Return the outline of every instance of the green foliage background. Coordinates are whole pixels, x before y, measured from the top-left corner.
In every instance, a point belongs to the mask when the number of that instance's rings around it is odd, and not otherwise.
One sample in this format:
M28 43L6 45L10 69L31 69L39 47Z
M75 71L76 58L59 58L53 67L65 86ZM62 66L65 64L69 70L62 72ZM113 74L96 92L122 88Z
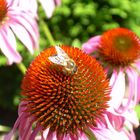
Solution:
M24 65L28 67L28 66L37 54L44 49L52 45L46 36L44 29L46 25L42 26L42 21L44 21L48 26L57 44L64 44L71 45L77 47L81 47L81 45L91 37L95 35L101 34L103 32L109 29L117 27L124 27L128 28L132 30L140 37L140 0L63 0L61 6L57 7L52 17L53 18L48 19L45 14L40 4L38 10L39 19L38 21L40 33L40 50L35 53L32 57L22 44L18 40L18 49L23 57L23 61ZM23 76L16 65L15 63L11 66L6 66L6 60L4 56L0 53L0 109L7 110L16 110L19 102L20 97L20 87ZM2 119L1 122L0 123L3 123Z

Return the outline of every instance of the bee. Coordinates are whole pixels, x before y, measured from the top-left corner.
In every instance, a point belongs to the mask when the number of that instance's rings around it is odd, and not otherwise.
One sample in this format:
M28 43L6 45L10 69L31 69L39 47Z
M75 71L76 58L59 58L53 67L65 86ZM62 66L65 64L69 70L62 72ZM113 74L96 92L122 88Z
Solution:
M67 54L61 47L57 46L55 46L55 47L57 54L49 57L48 58L51 62L58 65L63 66L63 70L64 74L71 74L72 75L76 73L77 72L77 68L76 64L73 59L70 58Z

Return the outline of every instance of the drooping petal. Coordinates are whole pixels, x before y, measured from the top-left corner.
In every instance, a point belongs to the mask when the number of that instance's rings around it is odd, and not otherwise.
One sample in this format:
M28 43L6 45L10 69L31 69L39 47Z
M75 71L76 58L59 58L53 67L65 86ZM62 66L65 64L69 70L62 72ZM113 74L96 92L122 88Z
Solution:
M29 16L26 16L28 15L24 13L20 13L20 16L15 16L12 10L10 13L12 17L10 21L12 25L13 24L15 23L15 22L25 28L27 32L30 36L30 40L31 40L33 45L32 46L33 49L38 48L39 33L37 25L34 19Z
M27 47L29 51L33 54L33 50L34 52L33 48L34 42L33 44L32 38L29 33L23 26L18 23L13 21L13 24L10 24L10 26L13 31L22 43Z
M69 137L69 133L68 135L64 136L63 140L71 140L70 135Z
M124 125L125 118L119 114L118 115L116 114L110 113L112 112L107 112L107 114L105 118L106 119L104 123L107 123L107 127L110 129L114 128L113 129L115 128L116 130L120 131Z
M18 8L14 9L15 8L11 7L9 9L9 16L12 18L10 19L11 21L16 20L18 22L26 28L27 25L28 28L26 29L32 28L32 29L35 33L35 34L37 37L39 33L38 28L38 26L34 17L27 12L26 11L24 12L20 12L22 11ZM19 20L23 19L22 20L22 21Z
M118 72L115 70L114 69L110 79L110 86L113 87L114 87L114 85L116 81L118 76Z
M129 107L129 108L121 115L125 117L125 122L127 127L131 126L129 127L131 127L130 130L132 130L134 126L136 129L139 125L139 122L138 117L134 109L134 101L131 101ZM128 99L124 99L122 103L122 106L126 105L126 104L128 101Z
M9 64L12 64L14 62L19 63L21 61L21 57L17 50L16 49L16 42L14 34L12 32L8 26L3 26L3 28L1 28L0 33L0 41L1 39L0 44L0 46L1 50L8 59Z
M49 131L46 139L49 140L57 140L56 136L56 132L52 132L50 129Z
M42 127L38 125L37 125L32 133L29 138L29 140L35 140L36 135L37 137L38 131L39 133L42 129Z
M119 140L121 137L121 140L130 140L127 136L123 131L116 131L115 129L111 131L110 129L103 128L101 129L96 129L92 130L98 140Z
M94 52L100 44L100 40L101 36L97 36L93 37L87 41L87 42L82 45L82 47L83 51L87 53L88 54L90 54Z
M11 7L19 6L19 4L20 0L5 0L7 1L7 5L8 7L13 6Z
M125 129L123 130L124 134L128 137L128 140L136 140L136 137L134 132L133 131L129 132L129 131Z
M26 139L29 139L32 135L33 131L32 133L32 127L34 120L33 118L30 118L27 114L22 120L19 125L19 130L18 128L19 132L19 137L21 140L24 139L22 140Z
M83 133L81 133L78 139L79 140L89 140L87 136Z
M138 95L137 99L137 103L139 103L140 101L140 75L138 78L137 85Z
M35 18L39 17L37 15L37 0L20 0L19 6L21 10L26 11L24 12L29 11L29 13L33 15L33 17L37 17Z
M140 59L138 59L135 64L134 67L138 75L137 80L137 86L136 84L137 88L137 103L139 103L140 101L140 85L139 87L140 83Z
M42 3L42 7L43 7L48 18L50 18L52 15L55 8L55 5L54 0L40 0L41 5Z
M18 118L15 123L12 130L5 136L4 140L11 140L12 137L18 127L20 123L24 117L25 114L23 112Z
M140 98L139 95L140 97L139 92L140 92L139 89L139 82L138 84L139 80L138 81L139 77L139 73L137 73L137 72L132 70L134 74L133 73L134 77L135 88L134 95L134 105L138 104Z
M39 43L38 39L39 41L39 33L38 26L35 20L25 15L21 15L22 18L26 20L25 21L27 23L29 23L29 25L27 24L24 24L24 20L23 22L20 23L24 26L25 26L26 29L30 32L35 43L34 48L38 48L38 43L39 45L38 41Z
M45 138L46 140L49 130L49 128L47 128L45 131L44 130L42 134L44 139Z
M124 98L125 90L125 75L123 71L120 71L118 74L118 75L113 87L112 88L111 95L110 93L111 99L109 102L109 105L112 109L112 107L116 110L118 110L122 102L123 96Z
M132 106L135 106L137 102L137 83L138 75L132 68L128 68L127 70L126 68L126 72L128 77L128 90L130 90L126 93L127 99L128 97L128 101L126 105L125 107L124 105L124 110L126 110L130 104L132 100L133 102L134 100L134 105Z
M95 135L98 140L117 140L121 138L121 140L130 140L130 139L129 135L130 135L129 132L127 136L126 133L124 129L123 128L124 124L123 126L124 122L124 117L120 116L118 116L119 118L119 120L117 120L117 116L111 113L107 113L106 115L105 113L104 119L103 119L99 121L101 122L96 125L98 126L91 129L92 131Z

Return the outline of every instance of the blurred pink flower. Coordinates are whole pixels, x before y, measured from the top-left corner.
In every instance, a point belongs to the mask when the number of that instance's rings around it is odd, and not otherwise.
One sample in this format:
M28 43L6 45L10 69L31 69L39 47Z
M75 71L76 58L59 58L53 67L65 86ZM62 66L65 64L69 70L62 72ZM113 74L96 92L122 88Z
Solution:
M31 1L27 1L25 0L24 2L19 0L0 0L0 48L2 52L8 59L8 63L11 64L15 62L16 63L17 63L21 62L21 58L22 59L19 53L16 48L17 48L16 40L15 35L27 48L30 52L32 55L34 51L34 49L38 48L38 39L39 35L38 28L35 18L37 10L36 5L36 3L30 0ZM35 11L30 9L34 9L35 7ZM30 5L32 2L32 8L31 5ZM25 3L26 1L26 5L25 7Z
M61 0L39 0L43 8L44 9L47 16L49 18L52 16L53 12L57 5L58 7L61 3Z
M106 72L110 78L110 86L112 87L112 91L111 94L112 100L110 100L111 104L116 112L121 113L125 112L129 107L130 109L130 104L132 101L133 105L133 109L138 102L139 102L140 98L140 91L139 87L140 79L139 73L140 75L140 39L131 31L127 29L123 28L114 28L116 29L109 30L102 35L93 37L86 42L82 46L83 51L95 57L103 66ZM127 99L126 103L122 105L123 101L123 99Z

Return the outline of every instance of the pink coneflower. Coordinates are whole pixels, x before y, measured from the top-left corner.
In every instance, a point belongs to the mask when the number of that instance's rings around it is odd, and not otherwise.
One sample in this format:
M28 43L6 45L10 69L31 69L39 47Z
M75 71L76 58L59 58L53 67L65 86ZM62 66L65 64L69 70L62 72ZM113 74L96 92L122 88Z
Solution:
M61 4L61 0L39 0L48 18L50 18L51 17L53 13L55 8L57 7L55 6L59 6Z
M96 36L90 39L90 40L83 44L83 50L87 53L92 55L97 58L104 68L110 78L110 85L112 86L112 90L111 94L112 100L110 100L110 101L113 106L115 111L119 113L123 112L129 108L131 102L133 102L133 107L137 104L140 98L139 89L138 82L139 84L140 64L140 40L137 36L136 34L129 30L124 28L117 28L108 31L104 33L100 36ZM122 106L122 103L123 99L127 99L127 100L126 104Z
M2 52L8 59L8 63L11 64L14 62L18 64L21 60L22 59L20 55L16 49L17 45L16 44L15 34L19 40L23 43L32 54L34 50L34 49L38 47L38 35L39 37L38 31L37 24L34 18L33 13L29 8L28 11L26 7L25 11L21 2L20 4L20 1L12 0L0 0L0 48ZM29 3L27 1L26 5L28 6ZM32 8L34 8L33 6Z
M36 136L36 138L44 140L76 140L80 139L83 140L87 140L89 136L94 137L94 127L96 127L103 117L108 107L107 103L110 99L109 94L110 90L109 83L103 70L99 63L93 58L77 48L66 46L61 46L61 48L57 46L46 49L42 52L30 65L24 78L22 84L22 94L24 97L21 102L19 110L19 116L16 122L12 131L7 135L5 139L9 140L18 127L19 137L22 140L34 140Z

